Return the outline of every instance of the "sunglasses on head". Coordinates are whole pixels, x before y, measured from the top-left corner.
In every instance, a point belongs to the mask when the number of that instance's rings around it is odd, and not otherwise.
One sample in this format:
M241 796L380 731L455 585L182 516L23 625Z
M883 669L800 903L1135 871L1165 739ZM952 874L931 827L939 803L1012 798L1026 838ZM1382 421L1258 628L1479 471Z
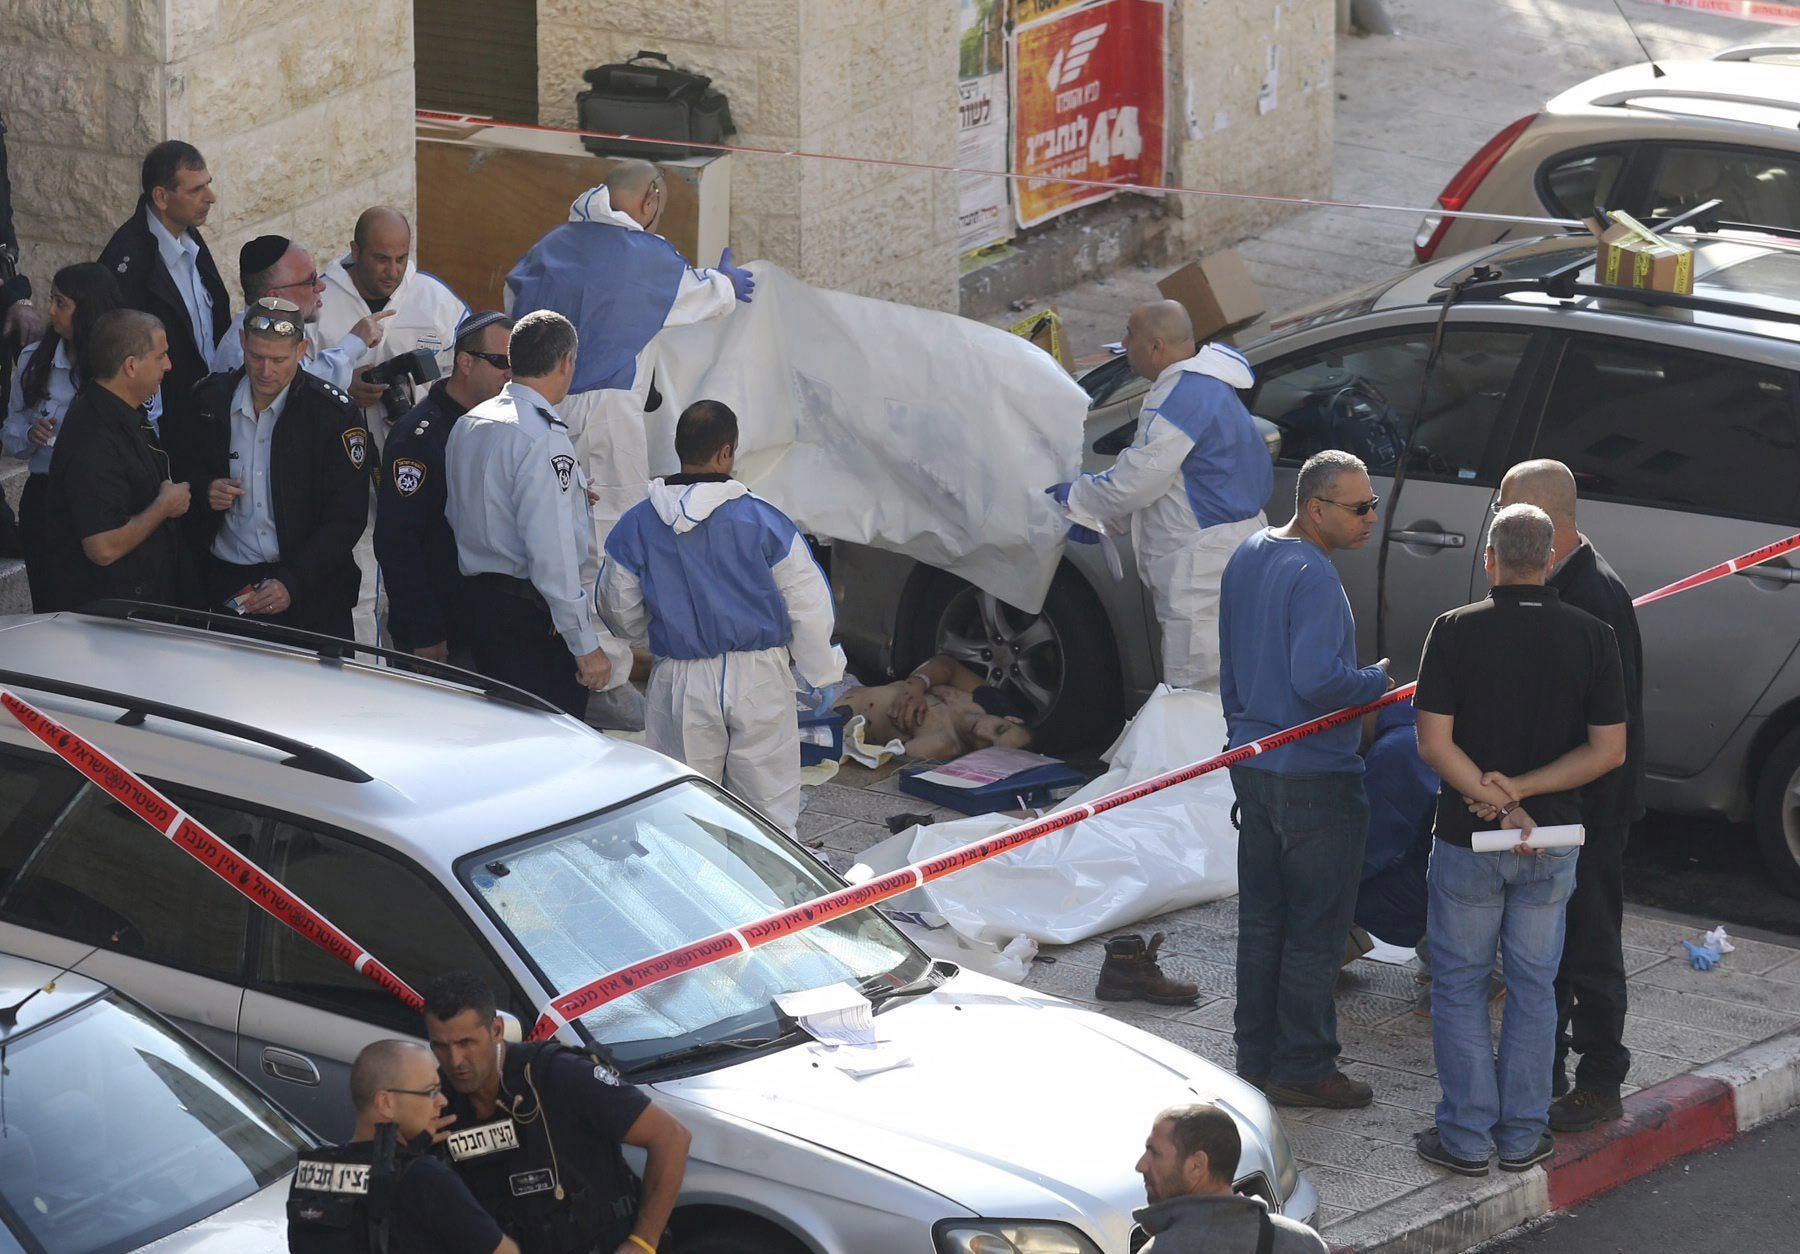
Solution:
M301 310L296 303L281 298L263 297L256 301L247 312L244 325L247 330L285 336L293 336L301 333L302 328L297 316Z

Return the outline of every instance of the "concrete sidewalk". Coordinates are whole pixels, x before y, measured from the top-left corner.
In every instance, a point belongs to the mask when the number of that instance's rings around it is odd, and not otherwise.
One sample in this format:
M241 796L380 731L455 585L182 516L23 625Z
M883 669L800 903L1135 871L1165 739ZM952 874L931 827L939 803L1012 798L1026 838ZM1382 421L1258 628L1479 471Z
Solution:
M1431 1124L1438 1093L1428 1020L1413 1015L1414 969L1359 960L1341 976L1337 1002L1344 1071L1374 1086L1376 1104L1360 1111L1281 1110L1294 1152L1323 1199L1315 1222L1330 1243L1365 1254L1444 1254L1469 1248L1530 1219L1573 1204L1679 1156L1725 1140L1800 1103L1800 947L1734 936L1737 949L1710 973L1693 970L1681 945L1720 920L1690 920L1630 911L1624 935L1631 1008L1625 1041L1634 1053L1624 1121L1565 1139L1547 1166L1473 1181L1427 1165L1412 1150L1412 1134ZM1199 984L1202 1000L1191 1009L1097 1002L1092 995L1103 956L1103 938L1047 949L1026 980L1027 986L1074 1001L1163 1037L1231 1071L1237 901L1230 898L1145 921L1133 930L1165 932L1162 963L1169 975ZM840 871L889 833L885 820L899 814L959 817L897 792L891 766L875 773L850 765L831 783L812 790L798 826L802 839L820 848Z

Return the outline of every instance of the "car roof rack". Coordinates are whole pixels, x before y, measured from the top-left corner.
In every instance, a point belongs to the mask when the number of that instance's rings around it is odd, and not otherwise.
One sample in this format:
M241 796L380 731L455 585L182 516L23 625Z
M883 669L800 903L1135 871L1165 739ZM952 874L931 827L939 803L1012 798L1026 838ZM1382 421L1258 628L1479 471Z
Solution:
M379 647L301 629L239 617L155 603L121 599L104 599L82 606L76 613L122 621L139 621L200 628L264 642L285 645L313 653L322 662L368 657L383 660L390 668L450 682L519 707L560 716L564 711L535 694L488 676L398 650Z
M1800 58L1800 43L1788 42L1768 42L1736 45L1718 51L1709 58L1714 61L1727 62L1752 62L1764 57L1791 57Z
M116 722L123 726L140 727L149 715L224 734L240 740L261 744L289 755L280 764L346 782L369 783L374 777L336 754L279 734L225 718L153 700L9 670L0 670L0 684L43 692L117 708L125 711Z
M1640 107L1659 112L1678 112L1656 104L1662 100L1686 100L1720 104L1731 104L1785 111L1791 113L1800 112L1800 102L1772 99L1767 96L1710 90L1694 86L1637 86L1605 92L1592 98L1587 104L1597 108Z

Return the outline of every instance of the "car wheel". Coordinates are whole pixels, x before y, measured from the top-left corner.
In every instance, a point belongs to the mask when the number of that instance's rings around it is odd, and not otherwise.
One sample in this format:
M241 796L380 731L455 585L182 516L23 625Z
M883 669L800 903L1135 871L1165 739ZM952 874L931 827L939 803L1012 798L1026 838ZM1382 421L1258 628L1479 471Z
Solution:
M687 1237L675 1236L668 1244L669 1254L807 1254L806 1247L791 1237L750 1218L741 1218L723 1225L711 1227Z
M905 673L936 653L946 653L979 673L985 682L1014 698L1034 731L1034 747L1052 753L1103 747L1116 736L1124 720L1124 699L1117 649L1100 602L1083 580L1066 565L1058 569L1040 614L1027 614L956 577L937 571L915 599L898 652Z
M1800 898L1800 728L1791 731L1777 744L1764 763L1757 782L1754 809L1754 823L1759 846L1768 869L1782 891Z

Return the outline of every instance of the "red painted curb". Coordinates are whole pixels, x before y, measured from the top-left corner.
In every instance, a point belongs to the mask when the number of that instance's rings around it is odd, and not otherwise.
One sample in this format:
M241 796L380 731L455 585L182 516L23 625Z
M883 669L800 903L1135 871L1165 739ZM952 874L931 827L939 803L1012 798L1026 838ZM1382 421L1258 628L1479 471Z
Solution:
M1565 1209L1647 1173L1677 1157L1734 1139L1738 1133L1733 1090L1725 1081L1688 1075L1674 1078L1634 1094L1624 1101L1625 1117L1587 1132L1559 1137L1558 1151L1546 1166L1550 1210Z

